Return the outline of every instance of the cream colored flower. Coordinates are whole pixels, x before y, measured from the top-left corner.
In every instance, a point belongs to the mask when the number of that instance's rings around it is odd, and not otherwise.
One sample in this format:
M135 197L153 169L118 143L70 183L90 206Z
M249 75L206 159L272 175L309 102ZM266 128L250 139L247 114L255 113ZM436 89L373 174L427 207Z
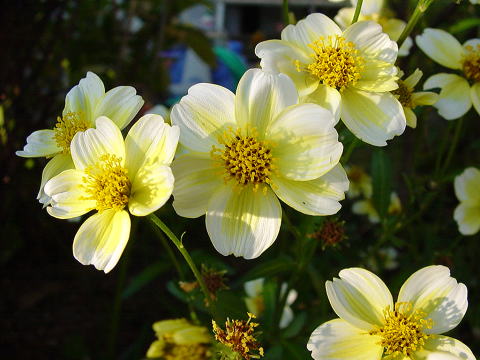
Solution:
M458 224L460 233L464 235L472 235L477 233L480 228L480 170L473 167L469 167L461 174L455 177L454 186L456 196L460 203L456 208L454 212L454 218Z
M366 173L364 169L358 166L354 165L353 166L345 167L350 184L347 194L348 198L354 198L362 195L366 198L370 198L372 195L372 180L370 176Z
M438 94L431 92L414 92L415 85L417 85L423 74L422 70L416 69L413 73L404 80L398 80L399 88L391 93L395 95L402 105L406 117L407 125L413 128L416 128L417 122L417 117L413 111L417 106L428 105L433 105L438 99ZM403 77L403 72L399 71L400 77Z
M101 116L107 116L121 129L127 126L143 105L144 101L136 92L135 88L128 86L119 86L105 92L104 84L96 74L88 72L85 78L81 79L78 85L74 86L66 95L65 106L62 113L62 117L58 117L54 129L38 130L27 137L27 143L22 151L17 151L15 155L23 157L43 157L52 158L44 168L39 192L37 198L42 204L47 205L50 200L43 190L47 181L64 170L74 168L70 151L70 143L76 133L95 126L95 120Z
M380 219L378 212L375 207L371 198L365 198L367 199L357 201L353 204L352 208L352 212L358 215L364 215L368 216L369 221L374 224L379 223ZM391 215L399 214L402 210L401 202L398 196L395 192L392 192L390 198L390 203L387 212L390 216Z
M286 75L266 73L258 69L251 69L246 72L240 81L236 95L222 87L210 84L197 84L190 88L188 94L172 108L171 117L172 123L181 127L180 142L190 152L176 158L172 166L176 181L173 206L178 214L185 217L195 218L206 214L206 228L214 247L223 255L233 254L248 259L256 258L273 243L279 232L282 212L278 198L302 213L313 215L335 214L341 207L339 203L348 187L348 181L344 170L338 162L343 149L334 126L335 122L331 112L317 105L311 104L297 105L298 95L292 82Z
M130 220L129 213L136 216L145 216L157 210L168 200L172 192L174 179L169 165L173 159L179 136L179 127L166 125L160 115L146 115L133 125L124 141L121 132L115 123L106 117L100 117L96 120L95 127L76 134L71 143L71 154L75 168L66 170L49 180L45 186L45 192L51 199L51 203L47 210L50 215L62 219L77 217L93 210L98 211L89 217L80 227L75 236L73 246L73 254L78 261L85 265L93 264L97 269L109 272L117 263L129 238L130 228Z
M339 360L388 360L453 359L475 360L475 356L467 346L456 339L440 335L454 328L459 324L467 310L467 288L450 276L449 268L442 266L428 266L412 274L403 285L395 305L389 290L380 278L365 269L355 268L345 269L339 272L340 279L335 278L326 282L327 295L333 309L339 318L322 324L313 331L306 348L311 351L313 359L318 360L334 359Z
M289 25L283 29L280 40L270 40L259 43L254 51L261 60L261 66L265 70L287 74L294 82L301 97L300 102L316 103L332 111L336 119L341 118L347 127L359 138L368 143L378 146L385 146L387 140L403 133L407 124L400 104L390 92L397 89L397 70L394 64L397 57L397 44L382 32L381 26L371 21L358 22L350 26L343 32L334 22L325 15L316 13L308 16L294 25Z
M461 75L448 73L439 73L428 78L424 84L424 89L441 88L438 101L434 105L438 110L439 114L447 120L457 119L467 113L473 104L476 111L480 114L480 39L471 39L467 41L462 45L450 34L444 30L428 28L424 30L423 34L416 37L417 44L422 50L427 55L433 60L441 65L454 70L458 70Z
M245 282L244 289L247 295L245 301L248 311L254 314L258 317L262 315L265 310L265 303L263 291L265 279L262 278L257 279ZM287 327L293 319L294 315L293 311L290 306L295 302L298 294L296 290L292 289L287 294L286 302L281 315L279 327L282 329ZM287 284L283 283L280 290L280 296L284 296L287 289Z

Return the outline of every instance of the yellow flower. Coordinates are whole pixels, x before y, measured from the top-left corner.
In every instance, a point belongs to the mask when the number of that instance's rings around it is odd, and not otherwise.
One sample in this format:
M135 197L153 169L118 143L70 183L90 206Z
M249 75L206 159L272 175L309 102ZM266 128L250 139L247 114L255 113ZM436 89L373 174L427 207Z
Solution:
M22 151L17 151L15 155L23 157L43 157L52 158L47 164L43 170L40 188L37 199L46 206L50 200L44 191L44 186L51 178L65 170L74 167L70 151L70 143L76 133L94 127L96 119L101 116L107 116L121 129L127 126L140 109L144 102L142 98L136 94L135 88L128 86L119 86L105 92L104 84L96 74L88 72L85 78L81 79L78 85L74 86L66 95L65 104L61 117L57 117L57 123L53 129L35 131L27 137L27 142Z
M48 213L56 218L67 219L82 215L93 210L97 211L82 224L74 238L73 251L75 258L84 265L93 264L97 269L109 272L117 263L129 238L130 228L130 220L129 213L136 216L145 216L157 210L167 201L172 192L174 180L170 167L178 141L179 127L166 125L160 115L146 115L133 125L124 141L121 132L115 123L106 117L101 117L96 120L95 127L76 134L71 142L71 153L75 168L66 170L49 180L45 186L45 192L51 199L50 205L47 209Z
M313 215L329 215L337 212L341 207L339 203L349 186L344 170L338 163L343 149L334 126L334 120L331 113L318 105L310 104L297 105L298 97L294 86L290 79L284 75L266 73L258 69L251 69L245 73L239 83L236 95L222 87L210 84L198 84L190 88L188 94L171 110L172 123L181 127L180 142L189 152L176 158L172 166L176 180L173 207L180 216L194 218L206 214L206 228L214 247L223 255L233 254L248 259L256 258L274 242L280 229L282 209L278 198L302 213Z
M210 344L212 340L206 327L193 325L184 318L178 319L165 320L154 323L153 328L156 334L158 340L154 341L150 346L146 354L147 358L160 358L166 360L205 360L211 358L210 348Z
M372 194L372 180L370 176L365 172L363 168L353 165L355 166L347 167L346 168L347 175L350 182L350 186L348 190L347 194L350 198L354 198L362 195L367 198L370 198Z
M449 359L475 360L473 353L466 345L456 339L440 335L454 328L459 324L467 310L467 288L450 276L449 268L442 266L429 266L419 270L409 277L400 290L397 301L394 305L391 293L381 279L369 271L359 268L351 268L340 271L340 279L335 278L326 282L327 295L332 307L339 318L322 324L311 334L307 347L315 360L335 359L340 360L366 359L370 360Z
M460 203L456 208L454 212L454 218L458 224L458 227L461 234L466 235L472 235L478 232L480 228L480 195L479 191L480 187L480 170L473 167L469 167L461 174L455 177L454 186L456 196Z
M422 50L426 54L437 63L448 68L459 71L461 75L446 73L439 73L428 78L424 84L424 89L441 88L438 101L434 105L438 110L439 114L447 120L457 119L467 113L473 104L476 111L480 114L480 39L471 39L467 41L462 45L450 34L444 30L428 28L424 30L423 34L416 37L417 44Z
M396 42L390 40L387 34L383 33L380 25L371 21L357 22L343 31L327 16L317 13L308 16L294 25L289 25L283 29L280 40L270 40L259 43L255 50L257 56L261 58L261 68L270 72L287 74L293 81L299 92L301 102L318 104L332 111L337 122L340 117L345 124L357 137L370 144L378 146L387 145L386 141L403 133L407 124L400 102L389 92L398 88L395 63L398 51Z
M379 222L380 218L371 198L366 198L366 199L355 202L352 207L352 212L359 215L367 215L370 222L374 224ZM390 198L390 203L387 211L389 215L392 215L400 213L402 209L401 202L398 196L395 192L392 192Z

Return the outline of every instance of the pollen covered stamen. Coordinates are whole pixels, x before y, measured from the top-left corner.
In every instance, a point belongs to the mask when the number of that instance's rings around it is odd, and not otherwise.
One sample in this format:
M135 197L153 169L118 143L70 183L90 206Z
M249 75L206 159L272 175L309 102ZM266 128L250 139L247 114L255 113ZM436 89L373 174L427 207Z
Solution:
M70 144L74 136L77 132L84 131L91 127L82 114L74 112L70 112L65 114L62 118L60 117L57 118L57 122L54 129L54 137L57 145L63 149L63 153L67 154L70 153Z
M467 79L473 80L475 82L480 82L480 44L477 44L475 47L471 45L466 46L467 53L463 60L463 71Z
M397 96L398 101L402 104L403 107L413 108L412 96L413 90L406 86L404 82L400 80L397 81L398 85L398 89L391 91L393 95Z
M127 170L121 164L121 159L114 155L107 154L100 157L100 161L84 170L88 176L84 177L84 186L89 195L86 200L96 200L96 209L99 211L110 209L122 210L127 204L129 200L131 185L130 181L127 175Z
M271 151L273 144L267 141L261 141L257 140L257 135L254 129L248 129L248 135L242 135L241 130L234 131L231 129L227 131L218 139L219 143L223 145L223 149L213 146L211 153L212 158L220 162L220 166L225 169L225 182L234 179L239 185L243 186L251 184L256 191L261 185L266 184L271 185L271 175L275 168L274 161Z
M393 311L389 306L384 310L385 322L384 326L370 332L371 335L377 335L381 337L380 345L384 347L386 355L394 354L395 355L402 354L406 356L410 356L414 352L420 349L425 345L425 341L431 336L424 333L424 330L432 328L434 322L430 319L425 319L426 314L418 310L412 311L412 304L409 302L396 303Z
M360 73L364 66L365 61L353 43L348 41L344 37L338 35L322 37L308 45L315 52L312 55L314 61L309 64L302 64L296 60L297 71L305 71L317 77L320 81L323 84L341 91L347 87L355 84L361 77Z

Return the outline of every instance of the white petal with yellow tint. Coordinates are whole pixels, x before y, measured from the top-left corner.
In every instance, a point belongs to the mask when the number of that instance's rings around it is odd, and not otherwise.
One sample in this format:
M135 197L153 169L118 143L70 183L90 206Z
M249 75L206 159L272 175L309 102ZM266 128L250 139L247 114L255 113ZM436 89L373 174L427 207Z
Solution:
M40 189L37 197L38 201L46 206L50 201L50 197L45 194L44 189L45 184L52 178L60 173L65 170L74 168L73 161L70 154L57 154L48 162L42 172L42 175Z
M450 337L440 335L436 335L436 336L428 338L425 343L421 356L415 356L414 359L417 360L423 359L428 360L443 360L442 355L444 355L446 360L451 358L455 359L470 360L476 360L474 355L467 345L464 344L460 341ZM446 357L446 356L450 355L450 358Z
M145 102L140 95L136 95L136 89L130 86L118 86L108 91L95 109L94 114L94 119L100 116L106 116L109 118L121 129L125 128L131 121L139 111Z
M283 74L275 74L263 71L259 69L249 69L242 77L238 85L235 100L235 115L238 126L242 128L255 128L259 135L259 140L263 140L263 136L270 122L285 108L298 102L298 94L294 84L290 78Z
M179 130L178 126L171 126L165 123L163 119L160 115L150 114L142 117L131 127L125 139L126 159L125 165L130 175L136 174L139 169L147 164L153 164L170 165L175 154L179 138Z
M365 15L376 14L380 13L382 11L384 4L384 0L363 0L361 11L361 13ZM350 0L351 3L354 8L357 4L357 0Z
M433 92L416 92L411 95L411 100L414 106L425 105L434 105L438 100L439 95Z
M334 116L336 126L340 118L341 100L341 95L339 91L335 89L325 85L319 84L316 90L308 95L300 97L300 103L312 103L317 104L332 112Z
M407 107L402 108L404 109L406 120L407 126L411 127L412 128L416 128L417 124L417 119L416 115L412 109Z
M97 75L88 71L86 77L81 79L78 85L75 86L66 94L65 105L62 116L72 112L82 115L88 123L93 124L95 120L95 110L98 104L99 104L105 93L105 89L102 81Z
M480 115L480 82L476 82L478 83L473 84L470 91L471 99L473 105L478 114Z
M418 83L423 75L423 73L420 69L416 68L415 71L406 78L403 81L404 85L411 89L415 89L414 88Z
M286 109L271 123L264 137L275 144L271 148L275 166L278 170L281 176L293 180L299 180L304 181L318 178L334 167L338 163L344 147L338 140L338 134L334 128L335 120L331 112L315 104L302 104L292 106Z
M279 201L271 189L267 187L264 193L261 188L254 192L251 186L245 186L239 190L227 185L222 187L214 194L209 203L206 218L206 225L209 236L216 250L225 256L231 254L249 259L255 258L261 255L268 247L272 245L278 235L280 227L282 210Z
M397 75L397 69L394 65L384 61L368 60L364 66L363 70L360 71L361 76L357 83L351 87L353 87L361 90L375 92L382 92L391 91L398 88L396 73Z
M312 62L312 57L307 53L307 49L303 49L296 45L282 40L268 40L260 43L255 47L255 54L261 59L260 64L263 70L275 73L282 73L288 75L295 85L299 94L302 96L310 93L316 89L319 83L318 78L312 76L301 68ZM297 60L300 68L297 68Z
M346 126L359 138L365 142L377 146L386 146L386 140L392 139L395 136L403 133L406 126L406 119L401 105L397 99L390 93L373 93L350 89L345 89L342 94L342 100L341 117Z
M448 120L450 120L458 118L465 114L470 109L472 104L470 94L470 87L468 81L464 78L454 74L441 73L428 77L423 86L424 89L440 88L441 90L437 101L434 106L438 111L441 116Z
M314 41L318 40L321 36L326 37L330 35L341 35L341 30L330 18L323 14L317 13L308 15L305 19L298 21L296 25L289 25L284 28L281 33L281 39L297 45L307 50L309 45Z
M178 215L190 218L195 218L206 214L207 210L207 206L214 192L223 186L222 169L218 167L215 161L208 157L196 156L199 154L186 154L176 158L172 164L172 169L175 179L175 186L173 192L174 199L173 206Z
M62 152L62 148L58 146L55 137L55 130L39 130L34 132L28 136L26 140L27 142L22 151L16 151L16 156L27 157L40 157L53 155Z
M393 301L391 293L381 279L371 272L361 268L350 268L339 271L340 279L335 278L331 281L326 282L327 295L331 305L335 312L338 316L352 325L367 331L371 330L376 326L383 326L385 319L383 312L388 306L393 308Z
M345 193L348 189L349 184L347 176L341 165L337 164L334 168L322 176L316 179L308 181L295 181L280 177L273 177L274 191L278 197L287 204L302 213L310 215L331 215L337 213L341 207L339 201L344 199Z
M46 209L50 215L61 219L66 219L80 216L92 210L96 207L96 200L88 200L89 195L85 190L84 183L85 174L81 171L70 169L64 171L51 179L45 184L44 191L46 195L50 198L50 206Z
M455 177L454 184L454 188L456 196L459 201L467 203L473 205L480 205L480 192L478 191L480 187L480 170L476 168L472 167L468 167L459 175Z
M244 283L244 290L248 297L256 297L262 293L265 279L263 278L259 278L257 279L251 280Z
M429 318L433 320L433 328L424 330L427 334L440 334L455 328L461 321L467 309L468 304L467 299L467 289L464 284L457 282L454 278L450 276L450 271L446 266L434 265L420 269L408 278L400 290L398 298L398 302L409 302L413 305L413 309L421 311L425 313L425 318Z
M151 163L139 168L131 185L128 207L130 213L136 216L145 216L155 211L165 204L172 194L174 183L174 178L170 167L157 163Z
M474 205L469 205L466 203L460 203L455 209L454 214L454 218L458 225L459 231L462 235L473 235L477 233L480 229L480 204Z
M354 7L344 7L346 8L341 8L337 13L337 14L334 18L335 22L339 25L341 29L346 29L349 25L350 27L353 17L354 17L355 9ZM365 19L363 15L361 13L358 20L361 21ZM363 5L362 3L362 7L363 9Z
M171 120L173 125L179 126L180 130L180 140L181 144L192 151L205 152L210 152L212 145L218 145L217 138L220 135L229 127L236 127L234 101L234 94L229 90L220 86L211 84L201 83L189 88L187 95L182 98L180 102L173 107L171 113Z
M75 236L73 244L73 253L75 258L84 265L94 265L96 269L102 270L106 273L112 270L117 263L129 239L131 223L129 214L126 210L118 211L113 209L109 209L95 214L89 217L80 227Z
M465 53L465 50L455 37L454 37L449 33L440 29L426 28L422 34L416 37L416 43L424 53L436 62L446 67L453 69L462 69L462 59Z
M71 142L71 152L73 161L75 165L76 169L82 170L89 166L96 164L102 155L111 154L116 156L121 159L122 167L125 162L125 146L122 134L119 129L109 118L103 116L96 119L96 128L92 128L88 129L84 132L77 132Z
M363 199L365 200L360 200L355 202L352 206L352 212L355 214L362 215L366 215L371 223L375 224L380 222L380 218L378 213L373 204L372 200L370 199Z
M316 360L380 360L382 357L383 347L377 344L380 340L378 336L371 335L341 319L335 319L324 323L315 329L311 335L307 344L307 348L311 353L312 358Z

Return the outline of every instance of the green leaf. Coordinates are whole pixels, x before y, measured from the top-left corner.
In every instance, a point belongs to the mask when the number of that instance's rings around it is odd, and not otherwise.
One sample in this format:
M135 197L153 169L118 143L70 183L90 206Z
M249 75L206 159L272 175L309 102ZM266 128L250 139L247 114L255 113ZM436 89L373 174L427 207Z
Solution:
M172 25L172 27L170 33L175 35L178 41L182 42L188 46L195 51L195 52L204 62L210 66L216 66L216 59L211 42L203 32L191 26L180 24Z
M284 338L288 338L295 337L301 330L305 324L307 316L306 312L302 312L298 314L295 314L294 318L287 328L284 330L283 335Z
M387 213L390 202L390 198L392 186L391 182L392 180L392 176L391 161L384 150L378 150L373 153L371 165L373 192L372 200L375 208L378 212L380 218L384 218Z
M263 293L262 292L265 308L262 321L263 329L266 333L270 333L276 326L276 319L275 315L276 311L277 298L279 295L278 286L275 281L269 281L268 279L264 282Z
M259 278L265 277L269 277L277 275L281 273L290 273L295 265L294 261L289 257L285 256L281 256L277 258L272 260L262 262L249 271L240 279L239 283L242 284L247 281Z
M288 356L285 358L292 360L303 360L308 359L310 355L306 347L306 344L302 344L296 343L289 341L282 341L282 344L287 351L286 352Z
M139 274L135 276L124 290L122 294L122 299L124 300L136 293L156 278L163 272L170 268L169 263L164 261L159 261L147 267Z
M452 34L456 34L476 27L480 25L480 18L476 17L474 18L468 18L457 21L454 25L450 26L449 31Z

